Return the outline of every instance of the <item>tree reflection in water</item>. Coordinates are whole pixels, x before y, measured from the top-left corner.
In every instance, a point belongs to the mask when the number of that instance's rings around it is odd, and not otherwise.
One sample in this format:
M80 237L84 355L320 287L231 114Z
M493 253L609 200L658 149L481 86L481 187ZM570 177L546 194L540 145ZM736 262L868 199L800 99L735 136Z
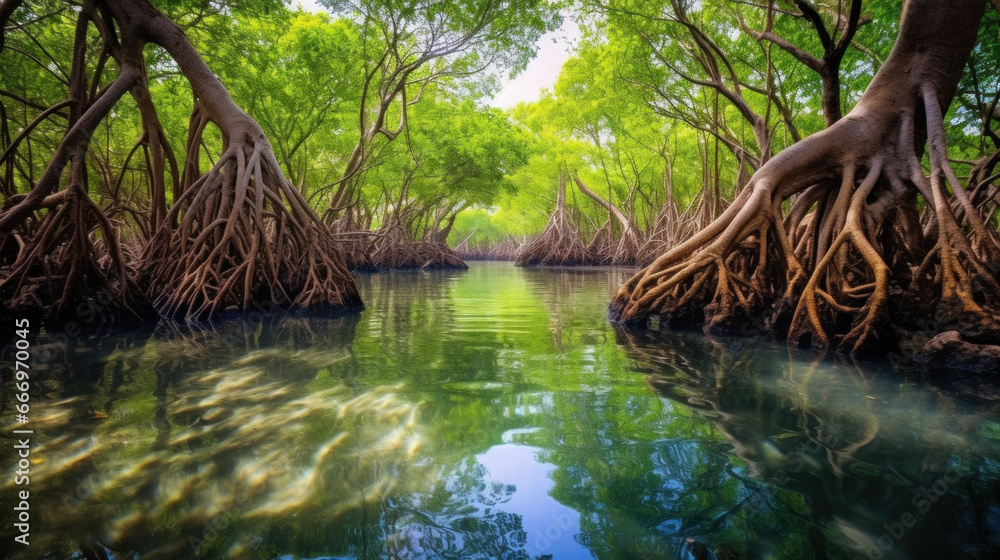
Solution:
M1000 492L996 404L970 403L927 388L875 363L859 365L845 358L834 362L755 340L715 340L699 336L654 331L640 332L617 329L618 339L656 392L671 401L693 409L724 437L728 453L737 459L725 469L738 484L733 508L689 527L685 533L716 544L720 551L743 558L775 554L781 557L941 558L945 557L992 558L1000 551ZM706 504L706 511L721 511Z
M615 331L603 317L606 301L626 272L600 270L526 270L498 264L476 264L467 273L397 273L358 277L369 310L357 318L224 321L211 328L175 328L79 341L34 378L32 476L32 556L97 558L104 546L128 558L356 558L602 559L677 558L705 547L720 558L881 558L994 557L999 549L1000 429L996 407L963 402L868 365L819 361L779 345L748 339L716 341L697 334ZM12 542L11 475L0 486L0 538ZM951 472L958 476L922 514L919 488L931 488ZM872 547L899 523L901 535L889 534L888 551ZM13 473L12 454L0 454L0 470ZM914 513L913 527L901 527L907 513Z
M515 488L491 483L475 460L458 463L445 473L425 449L432 439L418 417L424 399L401 382L370 387L358 382L366 375L352 348L359 318L329 320L284 318L255 322L227 321L216 327L163 328L143 339L115 338L111 345L69 346L46 375L53 397L34 400L32 422L41 442L32 452L43 459L32 471L32 510L43 512L32 533L32 547L64 558L76 553L99 558L108 550L151 558L207 557L271 558L278 553L306 556L335 553L360 558L398 557L523 558L525 537L517 515L495 509ZM10 508L3 508L4 533L11 531ZM14 491L9 478L2 489L5 498ZM3 467L13 470L14 464L5 453Z

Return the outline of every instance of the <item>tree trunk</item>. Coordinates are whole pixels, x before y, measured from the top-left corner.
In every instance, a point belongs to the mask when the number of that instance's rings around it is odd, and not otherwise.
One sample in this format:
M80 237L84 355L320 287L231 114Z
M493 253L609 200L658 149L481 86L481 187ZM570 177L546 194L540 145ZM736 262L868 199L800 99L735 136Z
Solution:
M839 68L832 68L824 67L822 72L820 73L822 86L821 98L825 122L828 127L835 123L841 118L840 95L840 91L841 87L840 80Z
M1000 336L997 315L1000 293L996 267L1000 250L948 164L942 116L952 99L965 62L975 42L986 0L908 0L904 6L899 35L893 51L853 110L830 127L786 149L760 168L730 207L708 227L666 253L623 285L610 306L610 316L616 321L644 325L654 315L675 323L701 323L708 332L738 332L756 323L797 341L860 351L894 345L894 326L907 326L937 311L945 324L981 337ZM931 217L923 230L917 221L918 195L928 202ZM928 144L932 168L930 178L924 175L919 159ZM781 203L797 194L786 216Z
M575 174L573 179L581 192L595 201L612 215L620 224L622 228L622 234L610 260L611 264L628 266L636 263L638 252L642 244L637 229L629 218L618 208L588 188Z

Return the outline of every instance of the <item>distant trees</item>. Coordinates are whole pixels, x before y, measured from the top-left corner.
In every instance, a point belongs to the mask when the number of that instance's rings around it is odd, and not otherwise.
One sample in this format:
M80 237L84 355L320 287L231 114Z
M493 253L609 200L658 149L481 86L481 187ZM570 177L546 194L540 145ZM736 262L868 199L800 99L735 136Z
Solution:
M825 126L825 111L835 120L841 113L832 109L858 97L891 45L879 35L894 31L899 2L850 3L765 2L758 5L668 0L661 2L580 2L586 32L574 56L566 63L551 97L514 111L515 118L536 132L547 127L546 138L561 138L558 150L548 140L537 144L542 153L558 159L568 149L577 153L567 164L606 204L584 194L581 204L570 204L583 234L595 255L590 262L649 263L661 250L683 239L718 216L754 171L776 151ZM627 227L607 205L617 208L632 227ZM526 176L540 169L530 164ZM548 171L550 183L555 181L554 171Z
M579 197L567 196L565 211L588 249L587 263L626 262L637 243L636 262L653 265L625 286L610 309L614 319L644 325L653 317L721 332L740 332L750 323L796 340L857 351L895 344L896 329L909 329L934 313L974 337L997 338L997 249L998 214L996 108L1000 87L995 52L997 11L990 9L979 28L983 2L948 3L949 8L918 1L896 1L843 2L772 0L760 3L599 0L582 2L584 37L553 92L513 111L514 118L535 134L535 155L514 179L535 195L530 207L542 217L552 210L552 186L563 172L580 180ZM916 32L899 29L921 20L921 38L950 62L926 63L927 73L915 79L912 74L924 62L912 51ZM510 201L492 214L501 220L526 203ZM881 127L879 135L861 131L864 125ZM537 222L523 221L528 228L541 229ZM911 69L886 68L890 63Z
M326 214L330 220L345 215L348 220L340 229L352 229L353 221L347 210L355 208L359 191L358 177L377 148L377 137L389 143L405 132L410 108L421 100L428 87L453 77L482 75L489 69L522 69L534 53L534 44L541 34L557 25L560 17L554 6L543 0L462 0L447 2L433 2L425 0L323 0L333 11L356 19L358 23L363 76L357 119L358 140L346 163L342 177L334 183L336 187Z

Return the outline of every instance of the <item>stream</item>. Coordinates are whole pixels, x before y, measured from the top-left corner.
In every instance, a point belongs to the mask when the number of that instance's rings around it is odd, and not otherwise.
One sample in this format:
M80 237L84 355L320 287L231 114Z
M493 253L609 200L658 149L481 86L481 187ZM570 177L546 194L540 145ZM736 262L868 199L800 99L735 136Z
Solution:
M3 354L0 456L0 558L83 559L83 547L110 548L119 558L360 559L609 559L752 558L799 559L998 558L1000 549L1000 406L947 394L888 364L825 357L760 338L714 339L700 333L618 330L604 317L608 300L629 273L616 268L522 269L508 263L472 262L468 271L401 271L356 276L367 308L359 315L336 318L252 316L193 329L161 326L154 330L70 338L43 335L35 342L31 392L30 546L15 543L16 468L11 355Z

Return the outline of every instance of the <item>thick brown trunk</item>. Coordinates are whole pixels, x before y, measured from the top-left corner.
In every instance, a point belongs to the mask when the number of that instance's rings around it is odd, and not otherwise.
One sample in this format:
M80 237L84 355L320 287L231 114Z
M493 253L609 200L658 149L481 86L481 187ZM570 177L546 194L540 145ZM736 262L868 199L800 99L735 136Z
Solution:
M103 0L103 4L117 21L125 23L121 29L123 43L133 38L132 34L145 41L157 44L169 53L189 82L194 93L209 119L220 127L225 135L251 145L260 140L266 141L262 128L237 105L219 79L204 62L200 55L177 25L157 10L146 0ZM142 61L134 61L139 65Z
M840 104L840 79L839 68L832 68L827 64L821 73L822 93L821 91L823 112L826 126L831 126L839 120L842 116Z

